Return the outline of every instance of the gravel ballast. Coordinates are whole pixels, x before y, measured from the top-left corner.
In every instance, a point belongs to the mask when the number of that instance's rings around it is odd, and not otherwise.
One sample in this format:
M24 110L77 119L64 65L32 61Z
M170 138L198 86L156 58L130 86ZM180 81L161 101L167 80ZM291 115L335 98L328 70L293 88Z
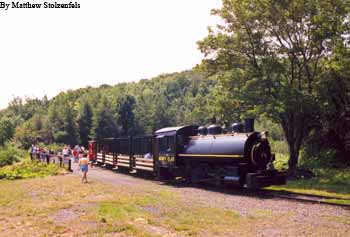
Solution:
M95 167L89 170L88 177L101 182L119 186L137 188L137 187L157 190L161 187L165 187L181 198L186 203L190 206L193 205L214 208L220 208L234 211L247 220L246 228L241 228L229 236L350 236L350 210L346 208L342 207L321 204L307 203L278 198L273 198L261 197L258 195L248 195L244 192L237 190L232 190L220 188L213 190L202 188L184 186L166 185L158 181L140 178L110 170L103 169L99 167ZM74 175L80 175L79 171L74 168ZM259 221L254 220L259 217Z

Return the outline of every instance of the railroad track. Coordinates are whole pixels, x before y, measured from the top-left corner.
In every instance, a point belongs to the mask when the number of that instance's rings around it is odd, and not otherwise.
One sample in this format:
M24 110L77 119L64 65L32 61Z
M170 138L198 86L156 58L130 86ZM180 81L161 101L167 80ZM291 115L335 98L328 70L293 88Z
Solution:
M202 184L195 186L201 188L213 191L223 192L229 194L235 194L248 196L252 196L252 197L256 196L264 198L275 198L293 200L291 201L310 203L328 205L339 206L344 208L350 210L350 198L345 198L330 196L326 196L310 194L303 194L286 191L262 190L250 190L243 188L238 188L235 190L222 186L208 183ZM189 186L185 181L181 180L169 180L167 183L172 185ZM348 202L346 203L341 203L341 201ZM340 201L338 202L331 202L333 201Z
M166 179L156 180L152 179L150 175L148 178L159 184L165 184L174 186L179 187L193 187L200 188L212 191L220 192L230 194L240 195L253 197L272 198L286 199L298 202L312 203L319 204L338 206L342 207L350 211L350 198L344 198L331 196L327 196L308 194L303 194L286 191L262 190L251 190L243 188L237 188L233 190L224 186L216 184L218 182L209 183L211 182L203 183L194 186L187 183L185 179L175 179L164 180ZM343 201L349 203L336 203L331 201ZM213 179L204 180L204 181L209 181Z
M262 194L264 195L271 196L275 198L278 198L292 200L300 202L314 203L321 204L337 206L340 206L350 210L350 204L344 203L336 203L331 201L346 201L350 203L350 198L343 198L337 197L327 196L308 194L302 194L285 191L262 190Z

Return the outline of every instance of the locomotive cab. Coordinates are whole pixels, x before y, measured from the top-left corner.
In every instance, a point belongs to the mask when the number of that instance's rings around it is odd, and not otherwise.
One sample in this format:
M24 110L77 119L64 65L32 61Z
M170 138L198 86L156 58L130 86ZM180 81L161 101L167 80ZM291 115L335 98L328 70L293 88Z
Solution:
M183 127L171 127L165 128L158 130L154 133L155 138L154 155L157 164L156 175L159 177L164 177L168 178L176 176L183 176L183 164L179 158L178 160L178 154L183 148L185 141L189 136L194 135L198 133L198 126L187 126Z

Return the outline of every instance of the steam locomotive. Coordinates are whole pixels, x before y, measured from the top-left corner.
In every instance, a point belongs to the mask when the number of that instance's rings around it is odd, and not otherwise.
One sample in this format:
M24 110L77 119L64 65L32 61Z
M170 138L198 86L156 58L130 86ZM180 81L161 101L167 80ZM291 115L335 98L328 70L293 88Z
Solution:
M148 173L160 178L170 178L181 177L193 184L204 182L227 183L233 184L251 189L256 189L272 185L281 185L287 183L285 174L274 169L273 164L274 156L271 152L267 132L254 132L254 119L246 119L244 123L233 123L230 133L224 133L222 128L218 125L212 125L208 127L200 126L167 127L156 131L152 135L142 136L110 138L89 141L89 156L98 164L127 172Z

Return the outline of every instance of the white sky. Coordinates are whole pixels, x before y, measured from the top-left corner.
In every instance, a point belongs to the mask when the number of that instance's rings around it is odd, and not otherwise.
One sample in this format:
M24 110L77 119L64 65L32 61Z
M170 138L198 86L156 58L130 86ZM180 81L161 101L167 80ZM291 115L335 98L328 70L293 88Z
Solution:
M214 25L217 19L209 14L211 9L220 7L222 0L84 0L80 0L81 9L12 9L6 10L0 9L1 34L0 41L0 108L4 108L14 95L19 96L41 97L45 94L51 97L64 90L84 87L88 85L95 86L103 84L115 84L126 81L136 81L140 79L153 77L163 73L167 73L189 69L201 61L202 56L197 48L196 42L207 35L207 26ZM29 2L44 3L38 0Z

